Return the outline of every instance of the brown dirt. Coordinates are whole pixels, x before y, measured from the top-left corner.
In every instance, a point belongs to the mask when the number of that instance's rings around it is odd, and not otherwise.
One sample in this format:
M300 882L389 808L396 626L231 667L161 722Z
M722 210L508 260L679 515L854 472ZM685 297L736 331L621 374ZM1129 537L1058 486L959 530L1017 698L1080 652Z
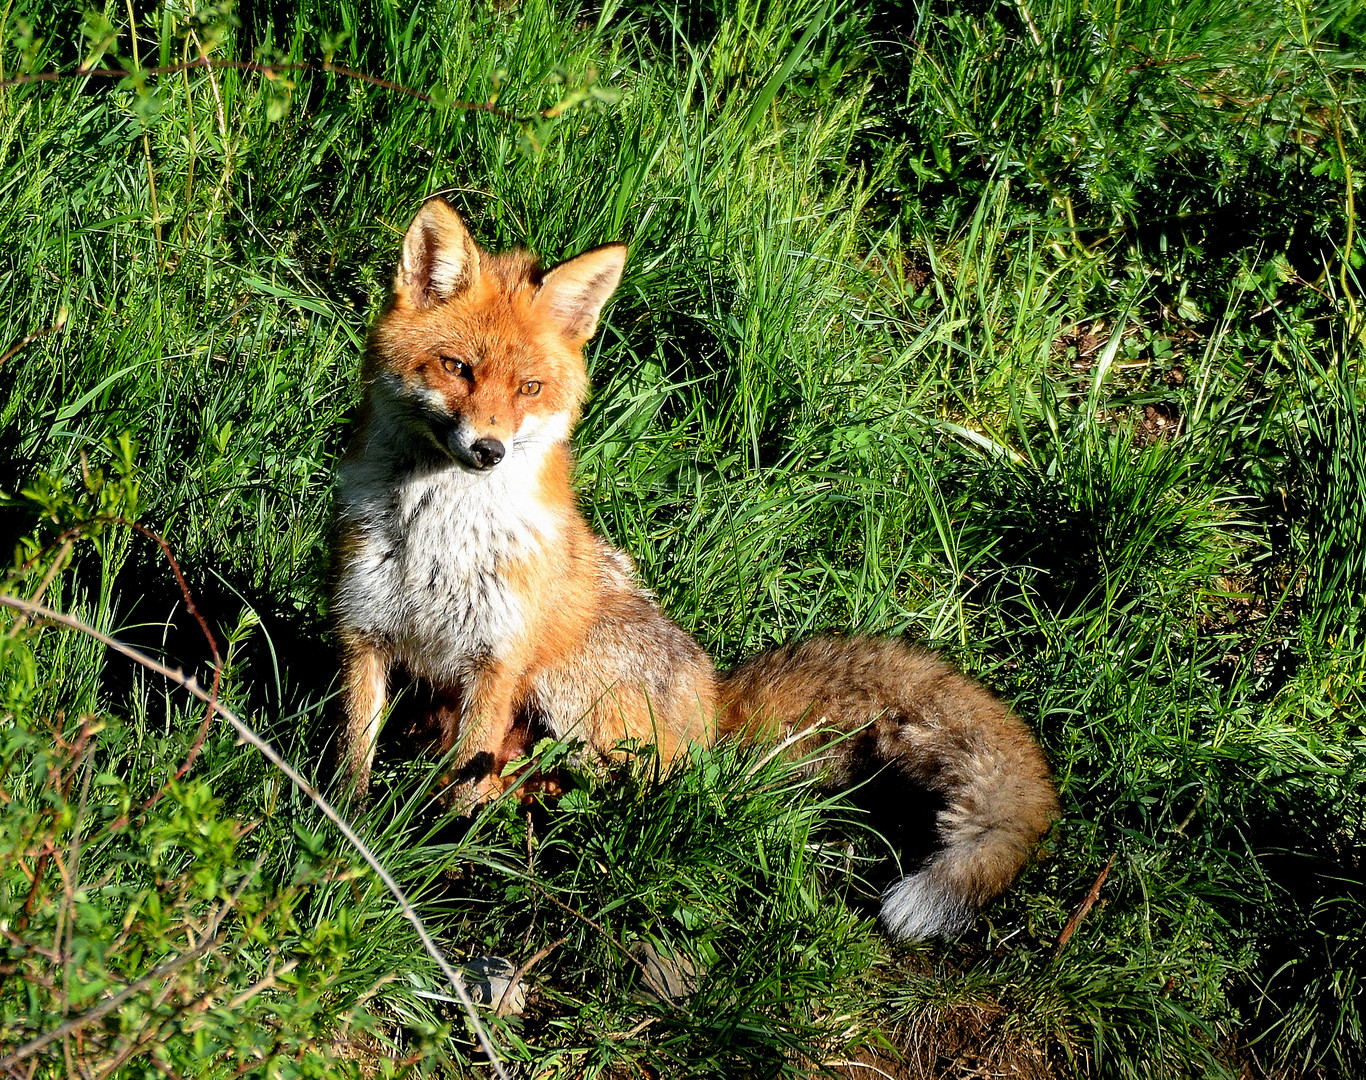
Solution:
M996 1003L951 1006L944 1009L929 1010L896 1032L887 1033L889 1047L864 1047L845 1058L824 1063L835 1075L853 1080L998 1080L1058 1080L1068 1074L1054 1067L1046 1050L1021 1030L1012 1015Z
M1071 363L1074 368L1085 369L1091 367L1096 355L1108 340L1109 335L1101 323L1079 324L1069 328L1054 339L1052 345L1054 355Z
M1161 402L1145 406L1142 415L1136 419L1134 430L1134 440L1141 445L1148 446L1173 439L1180 433L1184 418L1176 405L1169 402Z

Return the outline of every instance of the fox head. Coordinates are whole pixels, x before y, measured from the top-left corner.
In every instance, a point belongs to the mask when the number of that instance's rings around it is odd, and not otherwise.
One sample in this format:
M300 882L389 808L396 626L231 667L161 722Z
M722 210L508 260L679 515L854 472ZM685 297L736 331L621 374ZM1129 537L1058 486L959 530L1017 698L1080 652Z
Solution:
M605 244L545 271L527 251L493 254L480 248L455 210L438 197L422 206L407 231L389 305L372 330L364 378L375 403L396 407L408 429L468 470L491 471L511 452L565 441L578 418L588 384L582 349L595 332L601 309L619 283L627 251L623 244Z

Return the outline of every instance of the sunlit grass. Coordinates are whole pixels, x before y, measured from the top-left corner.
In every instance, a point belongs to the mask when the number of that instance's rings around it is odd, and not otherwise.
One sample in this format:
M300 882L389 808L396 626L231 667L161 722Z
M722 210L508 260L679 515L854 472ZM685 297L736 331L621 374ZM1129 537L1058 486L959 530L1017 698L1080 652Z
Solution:
M73 611L187 669L205 670L208 651L164 557L122 519L165 534L228 659L222 692L312 773L330 736L334 665L326 625L331 478L359 398L356 374L367 325L383 301L402 228L425 196L443 192L489 248L525 244L553 261L611 239L631 245L626 277L588 354L595 390L576 440L582 505L595 526L630 553L668 610L725 664L775 642L841 628L926 640L1017 705L1055 764L1065 815L1038 862L962 941L894 950L869 920L881 845L853 808L822 803L785 769L723 748L662 779L649 757L609 779L581 777L560 811L532 816L500 803L468 830L442 821L431 796L440 767L390 740L365 829L455 956L536 957L528 1015L489 1020L499 1047L529 1075L802 1075L884 1039L946 1076L974 1062L1092 1076L1350 1075L1361 1068L1363 467L1358 195L1361 20L1350 6L1256 3L875 7L798 0L568 9L552 3L379 5L301 0L293 6L135 8L143 65L214 57L308 62L314 70L186 70L132 83L83 76L0 88L0 355L33 334L0 368L0 533L18 557L5 589ZM65 1076L70 1052L107 1065L136 1031L156 1030L163 1057L134 1046L123 1074L390 1068L456 1075L480 1068L467 1026L387 897L301 797L218 730L189 778L130 828L106 828L163 785L189 750L200 712L85 640L31 627L0 644L4 798L0 1054L179 954L210 910L241 889L222 941L158 1004L153 986L85 1045L52 1043L39 1073ZM0 10L3 75L133 62L125 7L94 18L18 0ZM642 1001L629 947L644 940L704 970L696 998L676 1006ZM508 114L459 110L320 69L325 51L341 64L445 101L490 102ZM1060 951L1061 929L1108 863L1098 902Z

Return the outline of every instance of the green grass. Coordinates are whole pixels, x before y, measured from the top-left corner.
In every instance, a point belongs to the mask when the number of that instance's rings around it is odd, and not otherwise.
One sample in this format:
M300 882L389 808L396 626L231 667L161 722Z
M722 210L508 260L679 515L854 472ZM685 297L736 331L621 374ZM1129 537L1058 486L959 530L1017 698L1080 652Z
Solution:
M581 503L596 527L631 553L669 611L725 664L773 642L846 628L930 642L1012 702L1038 733L1059 777L1065 813L1040 860L962 941L894 949L870 921L885 849L853 808L817 799L786 768L722 748L661 779L650 757L606 779L582 776L556 812L525 817L509 801L464 829L442 819L429 797L439 765L386 744L364 830L452 956L535 957L527 1015L485 1019L505 1059L523 1076L797 1076L880 1048L907 1055L912 1076L1013 1068L1034 1076L1351 1076L1366 1067L1361 998L1366 895L1363 588L1366 464L1360 223L1363 15L1350 3L880 5L786 0L569 7L548 2L137 4L94 9L0 0L0 78L52 70L66 78L0 87L0 356L0 432L0 538L16 555L3 592L42 599L204 677L209 653L164 557L128 521L164 534L225 654L224 696L312 776L330 735L334 669L326 612L332 474L358 400L358 353L390 280L399 234L424 196L446 193L490 248L524 243L553 261L610 239L631 244L626 278L588 352L595 391L577 438ZM487 1075L466 1020L386 892L302 796L217 726L190 772L144 810L189 752L202 713L180 694L77 635L5 619L0 667L0 1056L134 986L119 1008L36 1053L37 1075ZM683 954L705 971L696 996L676 1006L638 1000L637 943ZM172 65L206 50L219 59L312 63L271 72L203 68L126 80L75 77L77 65ZM320 69L326 59L443 101L496 101L510 117L449 107ZM1112 858L1098 901L1063 949L1061 928Z

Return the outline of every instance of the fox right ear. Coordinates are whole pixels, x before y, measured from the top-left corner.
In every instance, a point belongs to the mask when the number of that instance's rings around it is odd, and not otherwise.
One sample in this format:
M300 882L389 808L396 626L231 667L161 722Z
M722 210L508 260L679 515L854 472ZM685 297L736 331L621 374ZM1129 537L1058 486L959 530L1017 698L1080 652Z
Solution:
M470 286L479 275L479 249L460 216L444 199L437 197L426 202L411 222L404 239L401 261L394 282L394 292L397 299L408 306L419 309L450 299Z
M587 342L595 332L601 310L620 282L627 253L625 244L615 243L598 247L556 266L544 275L534 302L535 308L541 312L577 347Z

